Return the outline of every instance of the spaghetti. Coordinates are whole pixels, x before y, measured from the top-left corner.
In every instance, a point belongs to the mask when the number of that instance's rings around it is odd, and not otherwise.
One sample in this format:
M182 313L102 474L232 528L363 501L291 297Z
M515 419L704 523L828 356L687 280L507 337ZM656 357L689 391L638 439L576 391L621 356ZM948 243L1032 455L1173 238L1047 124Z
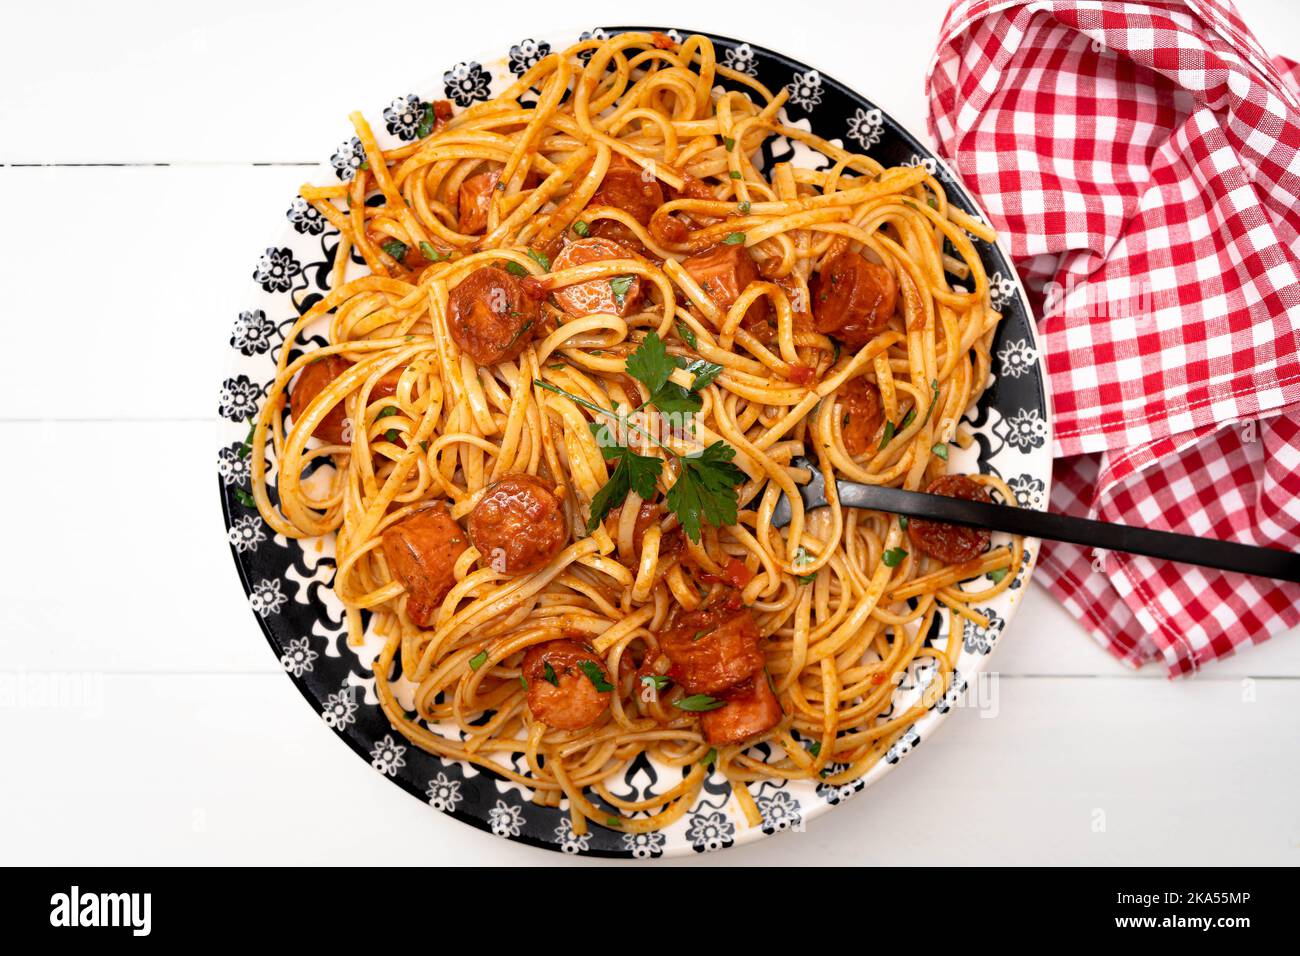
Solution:
M471 762L531 789L539 803L567 806L578 835L594 823L634 833L664 827L687 811L712 766L727 778L752 825L760 818L746 785L772 777L843 783L861 776L949 686L960 642L927 643L938 614L987 623L971 606L1005 589L1022 553L1019 540L992 548L986 533L840 507L833 479L928 488L944 473L949 443L970 444L958 422L990 379L990 345L999 319L971 236L992 240L988 227L954 207L924 166L889 168L780 121L786 95L717 63L709 40L630 32L547 55L499 96L454 115L448 104L430 104L418 141L382 151L361 114L351 116L367 158L349 184L302 187L302 196L341 231L331 291L295 322L288 343L323 329L326 346L284 350L251 437L253 492L265 521L291 539L335 535L336 581L352 643L363 641L363 611L384 645L373 666L378 697L393 726L416 745L445 758ZM624 800L610 786L641 754L681 774L658 795ZM803 512L791 458L815 457L831 491L829 508ZM913 707L892 713L892 694L904 670L929 658L937 674ZM821 166L754 165L762 143L774 135L802 145ZM937 492L1014 499L997 478L947 476ZM784 492L794 505L789 527L772 528L772 511ZM370 274L346 281L351 250L365 259ZM994 582L977 592L960 585L984 574Z

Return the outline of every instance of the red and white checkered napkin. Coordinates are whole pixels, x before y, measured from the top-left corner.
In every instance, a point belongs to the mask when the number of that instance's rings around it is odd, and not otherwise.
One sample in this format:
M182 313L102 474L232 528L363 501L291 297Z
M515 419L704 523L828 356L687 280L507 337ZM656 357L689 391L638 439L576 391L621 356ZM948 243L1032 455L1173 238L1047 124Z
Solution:
M949 10L927 83L931 133L1002 232L1034 302L1056 410L1053 510L1205 536L1289 548L1300 546L1300 101L1296 63L1268 57L1230 4L1213 0L1155 2L967 0ZM1047 585L1115 655L1135 666L1159 657L1175 676L1300 622L1300 587L1120 554L1094 555L1072 545L1045 545L1042 566Z

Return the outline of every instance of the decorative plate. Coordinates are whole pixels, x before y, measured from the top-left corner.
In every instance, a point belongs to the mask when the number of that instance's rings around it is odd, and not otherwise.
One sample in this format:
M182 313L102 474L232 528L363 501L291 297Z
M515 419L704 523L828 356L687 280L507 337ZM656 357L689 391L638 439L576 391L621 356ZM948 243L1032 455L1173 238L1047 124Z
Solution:
M290 678L333 731L378 772L434 809L508 839L571 853L640 858L718 850L781 830L801 829L810 818L860 792L899 763L934 731L951 709L966 702L1024 593L1039 545L1027 540L1024 560L1010 588L981 609L991 623L987 629L965 624L954 686L859 781L843 786L764 782L753 794L763 815L762 827L748 828L721 775L707 780L696 805L674 825L659 833L632 835L596 828L579 838L571 831L567 811L535 806L524 789L481 769L424 753L393 730L378 706L370 669L375 643L356 649L346 646L341 605L332 594L333 543L303 545L271 532L251 504L247 458L240 454L252 416L272 379L286 329L326 293L339 233L302 200L287 196L275 239L261 252L229 340L231 356L219 401L223 440L217 458L220 491L230 546L255 618ZM1029 309L1016 273L999 247L975 240L991 282L991 297L1005 315L994 347L994 382L967 418L977 443L963 453L954 448L951 469L1001 475L1025 507L1045 509L1051 475L1050 430L1045 380ZM755 76L770 89L791 88L785 121L871 155L884 165L925 164L960 208L984 218L950 170L913 136L873 103L813 68L757 46L711 35L722 64ZM565 37L522 39L501 54L455 63L433 80L394 98L370 119L385 149L414 138L426 101L446 97L462 108L495 95L544 55L575 42ZM358 141L349 135L312 177L322 183L349 179L364 157ZM907 708L934 675L933 668L915 664L895 693L894 707ZM818 158L785 138L772 138L762 147L766 164L790 159L807 164ZM652 793L658 778L654 766L642 762L629 767L621 786L628 795ZM611 34L631 28L603 28L581 34L583 39ZM660 30L679 40L691 31L639 28ZM929 640L944 647L946 627ZM364 264L355 259L350 268L359 275Z

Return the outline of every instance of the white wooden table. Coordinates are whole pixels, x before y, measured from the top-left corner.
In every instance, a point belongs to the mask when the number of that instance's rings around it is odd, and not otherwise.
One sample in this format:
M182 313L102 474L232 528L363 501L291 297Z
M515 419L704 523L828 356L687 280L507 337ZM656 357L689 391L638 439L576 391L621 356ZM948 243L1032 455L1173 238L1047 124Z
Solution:
M0 234L5 345L0 351L0 499L8 506L0 597L0 862L87 863L233 862L558 864L566 859L491 837L430 811L348 752L288 682L253 620L231 564L215 492L216 402L231 324L255 260L309 167L332 152L354 107L372 109L458 59L561 27L655 19L748 38L812 63L873 97L913 130L924 131L923 77L946 5L940 0L823 5L803 21L769 3L714 5L661 0L653 8L590 2L496 4L483 16L464 4L403 4L399 45L342 79L327 58L348 52L357 2L228 0L218 5L22 4L6 13L7 52L0 62L0 164L7 226ZM1156 669L1130 673L1110 658L1042 590L1032 590L993 666L1000 672L996 717L965 709L885 782L809 826L708 860L726 863L1300 863L1300 636L1290 634L1173 684ZM1287 0L1239 0L1262 42L1300 54L1300 14Z

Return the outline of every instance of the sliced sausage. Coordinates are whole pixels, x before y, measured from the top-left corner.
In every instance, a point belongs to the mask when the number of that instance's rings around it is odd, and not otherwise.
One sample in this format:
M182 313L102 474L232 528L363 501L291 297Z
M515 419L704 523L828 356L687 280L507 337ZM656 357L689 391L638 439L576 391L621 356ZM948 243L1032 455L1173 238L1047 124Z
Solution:
M330 355L308 364L303 368L289 392L290 409L295 420L305 411L309 405L332 381L351 367L350 363L338 355ZM345 404L341 399L331 409L314 430L313 436L328 444L342 444L346 415Z
M454 566L457 559L468 547L467 537L442 502L414 513L386 530L381 537L382 550L391 573L405 588L408 594L406 609L408 617L419 627L431 627L442 600L455 584Z
M841 418L841 432L846 450L855 458L865 453L871 446L871 441L883 422L883 409L879 391L876 386L860 375L842 386L838 393Z
M756 263L742 244L731 245L723 243L681 261L681 265L724 314L748 286L752 282L761 280ZM768 324L769 306L766 297L759 297L748 309L741 324L748 332Z
M461 233L469 235L477 234L485 230L489 213L492 194L500 177L500 170L478 173L467 178L461 184L458 195L459 216L458 221L458 229Z
M726 702L723 707L700 714L701 728L708 743L715 745L737 743L771 728L782 720L783 711L765 673L759 672L740 684L723 692L721 696Z
M864 345L887 324L894 312L897 300L897 283L889 270L852 251L843 251L825 263L817 274L812 287L813 311L816 331L833 336L853 349Z
M504 270L488 266L477 269L466 277L450 292L448 313L450 334L458 346L480 365L494 365L517 357L531 339L540 314L539 300L524 283Z
M588 726L598 720L608 707L613 689L608 670L600 657L587 647L569 640L555 640L528 648L522 666L522 674L527 684L527 702L533 718L555 729L576 730Z
M490 485L468 516L469 537L487 564L497 570L509 574L527 573L543 567L563 549L568 536L561 500L551 483L529 474L510 474Z
M912 517L908 523L908 538L918 550L945 563L960 564L975 559L989 547L991 536L990 530ZM993 501L986 487L963 475L944 475L934 480L925 490L930 493L988 503Z
M738 683L759 671L764 666L765 658L759 646L759 631L751 611L741 604L739 596L734 593L706 608L682 614L670 629L660 636L660 647L672 662L671 675L690 694L714 694Z
M643 225L648 224L652 215L664 201L663 190L658 180L637 164L619 154L614 154L603 179L590 201L590 205L601 205L612 206L623 210Z
M559 288L554 293L556 303L569 315L579 316L595 313L611 313L622 317L636 312L644 295L641 278L634 276L595 279ZM592 236L568 244L556 257L553 263L554 271L598 261L629 258L633 255L628 248L611 239Z

